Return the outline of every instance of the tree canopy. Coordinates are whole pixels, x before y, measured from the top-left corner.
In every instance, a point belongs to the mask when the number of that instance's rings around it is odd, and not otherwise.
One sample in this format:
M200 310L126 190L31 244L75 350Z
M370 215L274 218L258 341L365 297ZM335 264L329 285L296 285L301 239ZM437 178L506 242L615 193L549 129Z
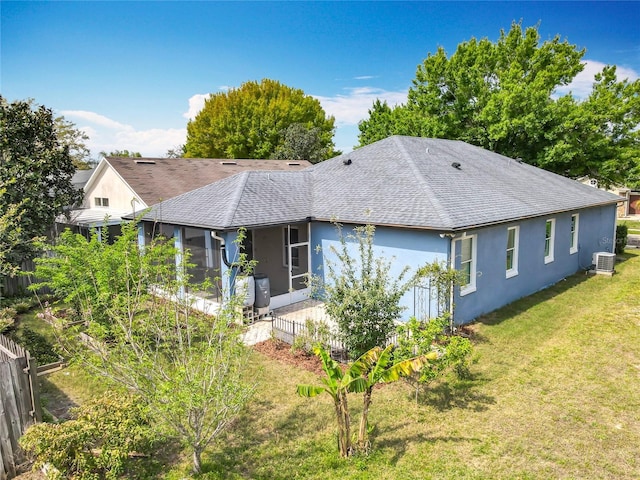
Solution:
M101 151L100 154L101 156L105 157L109 156L114 157L141 158L142 156L140 152L138 152L131 151L125 149L126 150L114 150L108 153L104 151Z
M321 129L318 127L306 128L303 124L295 123L288 126L282 133L282 143L275 150L271 158L286 160L306 160L312 163L317 163L326 159L330 156L340 155L341 151L334 152L323 142Z
M441 46L418 66L406 104L393 107L377 100L369 111L369 118L361 122L359 139L362 146L395 134L462 140L569 177L591 176L606 184L639 181L637 166L640 162L640 133L638 127L640 120L640 81L617 80L615 67L609 66L596 76L591 96L580 101L571 94L559 95L558 88L567 86L584 67L581 60L585 52L557 36L542 43L537 27L522 28L521 24L514 22L508 32L502 31L497 41L471 39L458 45L455 53L449 57Z
M298 89L292 88L273 80L263 79L260 83L253 81L244 82L239 88L211 95L198 115L187 126L187 138L185 146L185 157L230 158L249 158L264 159L273 158L276 151L286 145L286 136L287 128L298 123L309 132L317 132L319 148L325 149L322 160L335 155L333 149L334 117L327 117L319 101Z
M61 143L58 138L53 114L51 110L43 106L34 107L31 101L17 101L10 103L0 95L0 196L0 220L4 227L0 228L0 243L4 249L2 262L7 266L19 266L22 260L32 258L37 252L33 239L44 235L64 208L81 201L81 193L75 190L71 182L75 169L68 146ZM5 227L19 224L19 229Z
M91 164L90 152L85 142L89 140L88 135L81 130L79 130L73 122L69 121L62 116L55 117L55 122L56 134L61 145L67 146L74 165L78 169L83 170L91 168Z

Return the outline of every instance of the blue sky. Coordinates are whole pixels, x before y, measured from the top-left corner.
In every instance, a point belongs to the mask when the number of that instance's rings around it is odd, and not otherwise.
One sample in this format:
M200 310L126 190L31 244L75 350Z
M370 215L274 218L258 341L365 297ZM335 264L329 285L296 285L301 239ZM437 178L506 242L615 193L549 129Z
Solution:
M271 78L318 98L327 113L336 117L337 130L335 140L337 148L348 151L357 144L357 122L367 117L367 111L377 97L394 104L404 102L418 65L441 45L451 55L459 43L474 37L496 40L501 29L509 30L512 21L522 21L524 27L538 24L542 40L559 36L585 50L585 71L570 88L577 96L588 93L595 72L605 64L616 64L620 75L636 80L640 72L640 2L193 2L147 1L140 2L58 1L42 2L1 0L0 93L9 100L31 98L61 114L88 133L90 147L95 159L100 151L124 150L139 151L145 156L163 156L168 149L185 142L187 121L197 113L205 96L251 80Z

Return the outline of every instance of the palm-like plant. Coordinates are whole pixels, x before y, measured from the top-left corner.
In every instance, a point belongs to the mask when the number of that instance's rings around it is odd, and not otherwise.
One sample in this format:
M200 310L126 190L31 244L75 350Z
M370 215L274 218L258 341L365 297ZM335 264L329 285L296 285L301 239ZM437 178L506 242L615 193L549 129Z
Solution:
M389 383L397 381L402 377L408 377L418 372L426 365L437 358L437 353L433 352L423 355L393 363L393 345L389 345L384 349L376 346L364 354L350 366L350 374L366 381L354 383L351 391L363 394L363 408L359 425L357 447L363 451L367 451L369 446L368 437L368 416L374 386L379 383Z
M313 347L314 352L321 360L326 377L321 379L323 386L305 385L297 385L297 391L298 395L309 398L314 397L324 392L328 393L332 397L334 404L338 426L338 445L340 456L346 457L352 454L350 427L350 416L348 408L347 392L363 388L366 379L360 377L351 375L350 369L343 371L339 363L332 359L327 351L320 344ZM361 384L362 386L356 388L356 384Z
M319 386L309 385L297 385L297 393L301 396L310 398L325 392L333 398L338 425L338 444L340 455L347 458L353 451L350 432L350 417L347 397L347 393L363 393L363 409L358 432L358 448L365 450L368 446L368 414L372 399L373 387L378 383L389 383L397 380L404 376L412 375L436 357L436 352L409 359L393 364L392 354L393 346L385 348L375 347L366 352L354 362L344 370L336 361L332 359L325 349L318 345L313 348L315 354L320 357L326 377L321 380L323 385Z

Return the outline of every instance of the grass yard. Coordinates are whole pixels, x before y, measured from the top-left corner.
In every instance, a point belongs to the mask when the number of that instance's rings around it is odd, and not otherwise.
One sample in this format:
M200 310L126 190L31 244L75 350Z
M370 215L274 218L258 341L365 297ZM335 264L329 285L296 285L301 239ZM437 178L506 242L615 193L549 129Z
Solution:
M621 225L625 225L629 228L629 233L637 234L640 233L640 221L636 220L618 220L617 224Z
M317 382L317 375L275 362L256 353L248 373L261 381L255 400L235 425L204 455L206 478L237 479L343 479L542 479L557 478L640 479L640 269L640 255L628 252L625 261L617 264L615 277L576 275L543 292L513 304L485 318L474 326L476 362L471 368L472 378L462 381L450 380L433 385L431 391L416 406L410 389L404 384L389 385L375 391L370 419L375 426L372 436L373 450L370 456L341 460L337 456L333 406L328 396L306 399L296 397L295 387L298 383ZM188 459L183 465L174 467L165 478L184 478L188 471ZM359 406L360 396L351 395L351 406Z
M470 378L463 380L452 378L434 384L416 405L411 388L401 382L376 389L370 414L372 454L344 460L337 457L333 403L327 395L308 400L295 395L297 383L319 383L317 375L254 353L246 374L260 383L249 409L202 455L206 472L200 478L223 479L429 479L640 479L640 279L640 254L628 250L624 261L617 264L614 277L576 275L544 291L510 305L486 317L473 326L475 355ZM46 377L44 399L61 395L78 404L105 387L75 367ZM190 478L190 459L186 453L181 461L168 465L162 478L170 480ZM361 398L350 395L355 428Z

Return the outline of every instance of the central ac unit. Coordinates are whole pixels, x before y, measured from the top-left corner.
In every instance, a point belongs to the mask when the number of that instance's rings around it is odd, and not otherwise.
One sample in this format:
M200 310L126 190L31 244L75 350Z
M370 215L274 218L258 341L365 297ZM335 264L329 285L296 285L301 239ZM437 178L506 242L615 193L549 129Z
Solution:
M594 252L592 262L595 267L595 273L601 273L610 274L614 272L614 269L616 257L616 253L602 252Z

